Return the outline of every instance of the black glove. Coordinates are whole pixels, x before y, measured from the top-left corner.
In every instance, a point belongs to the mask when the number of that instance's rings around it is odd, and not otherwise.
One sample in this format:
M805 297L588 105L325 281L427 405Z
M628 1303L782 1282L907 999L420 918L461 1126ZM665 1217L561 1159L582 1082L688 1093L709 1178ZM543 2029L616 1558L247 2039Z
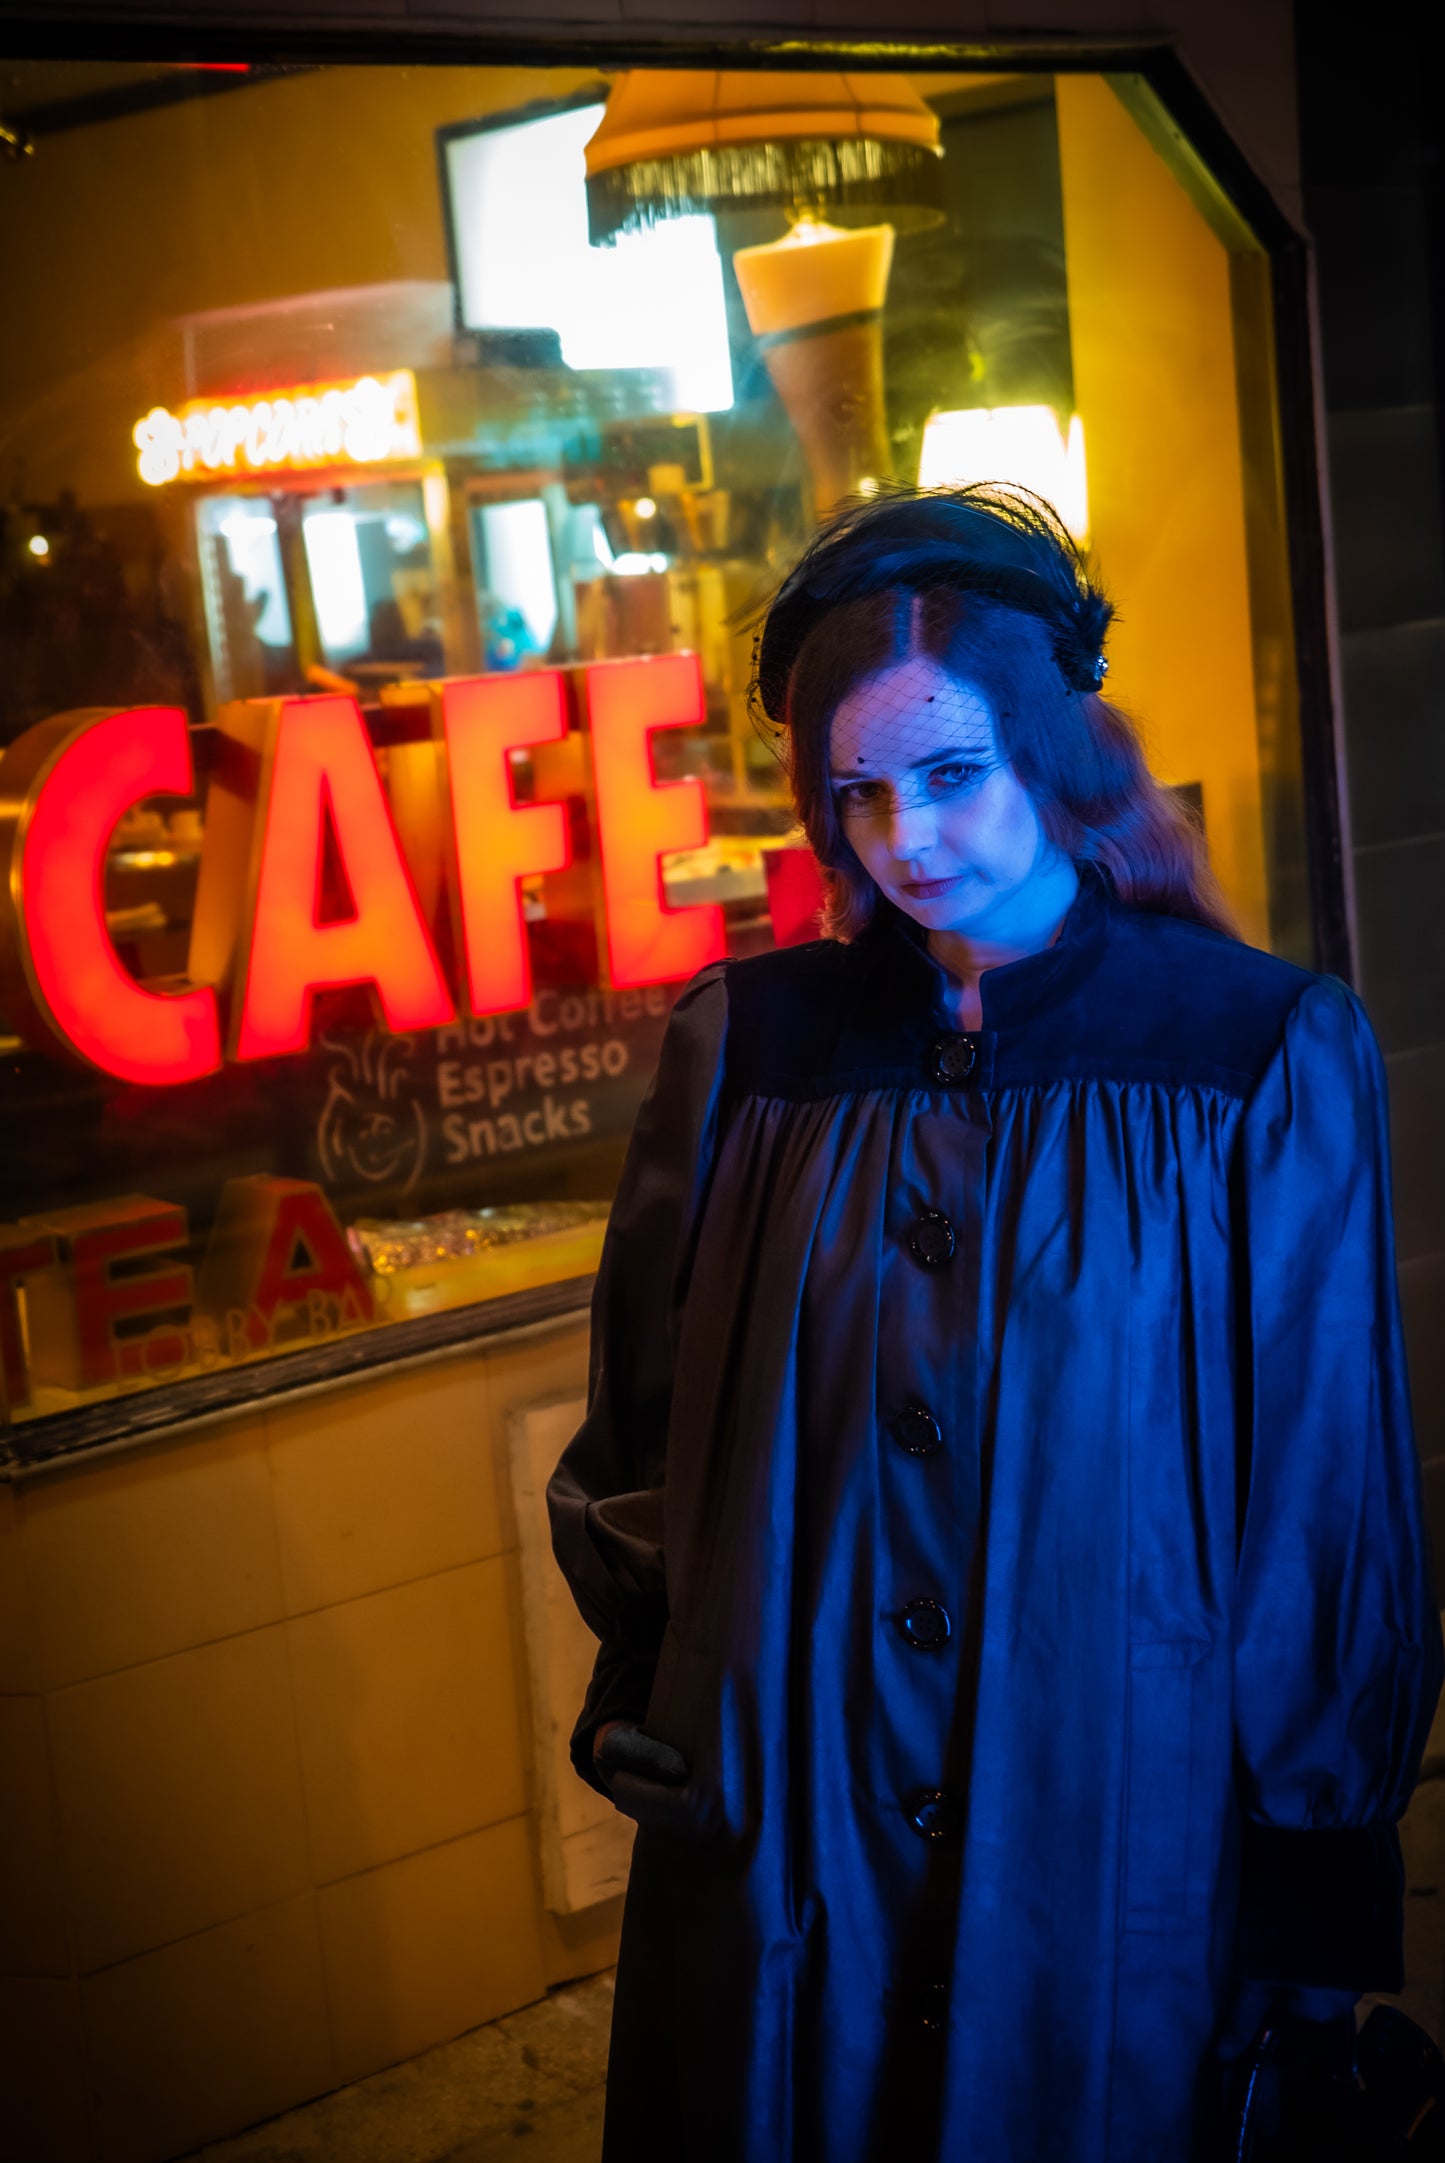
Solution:
M609 1786L613 1775L619 1770L669 1786L682 1785L689 1777L689 1767L675 1748L646 1734L638 1725L618 1720L609 1729L596 1753L594 1761Z

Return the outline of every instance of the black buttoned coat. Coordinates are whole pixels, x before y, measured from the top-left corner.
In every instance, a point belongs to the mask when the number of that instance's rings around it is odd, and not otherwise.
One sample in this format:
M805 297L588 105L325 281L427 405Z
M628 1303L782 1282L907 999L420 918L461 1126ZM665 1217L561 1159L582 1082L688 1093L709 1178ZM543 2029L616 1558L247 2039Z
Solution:
M852 946L826 942L708 969L680 997L614 1208L596 1292L590 1410L550 1486L557 1557L601 1646L573 1757L593 1784L592 1737L602 1720L629 1717L683 1753L690 1777L675 1789L619 1772L612 1799L639 1823L618 1974L605 2151L609 2163L933 2163L1180 2163L1198 2149L1213 2041L1240 1974L1363 1990L1399 1984L1398 1818L1407 1800L1442 1674L1406 1394L1393 1264L1382 1070L1369 1025L1349 990L1195 925L1122 906L1092 873L1053 948L982 977L983 1028L964 1038L948 1022L941 972L891 909Z

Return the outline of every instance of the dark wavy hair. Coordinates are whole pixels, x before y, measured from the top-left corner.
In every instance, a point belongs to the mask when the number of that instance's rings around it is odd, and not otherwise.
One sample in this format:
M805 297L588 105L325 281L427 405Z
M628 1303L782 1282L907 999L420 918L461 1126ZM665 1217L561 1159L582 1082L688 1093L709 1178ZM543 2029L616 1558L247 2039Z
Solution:
M1077 863L1099 866L1122 902L1238 934L1208 863L1202 832L1177 796L1153 780L1134 724L1100 693L1107 666L1102 645L1114 612L1055 512L1036 495L1000 483L917 491L894 486L844 508L825 525L766 608L756 648L753 709L760 726L784 741L798 814L826 876L826 933L844 940L859 936L873 916L878 893L841 827L831 785L829 747L833 715L852 688L897 662L921 653L984 695L993 714L999 747L1031 799L1047 839Z

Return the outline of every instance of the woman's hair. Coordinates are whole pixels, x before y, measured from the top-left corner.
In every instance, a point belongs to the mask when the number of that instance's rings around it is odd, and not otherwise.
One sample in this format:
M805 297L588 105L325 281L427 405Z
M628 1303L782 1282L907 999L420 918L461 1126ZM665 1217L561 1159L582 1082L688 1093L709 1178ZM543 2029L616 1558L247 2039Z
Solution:
M1107 666L1102 645L1113 611L1052 508L1023 489L982 484L926 491L893 487L843 510L823 528L767 607L756 649L754 715L786 737L796 806L828 887L824 929L834 938L854 939L871 920L878 892L844 833L831 786L829 746L833 716L852 689L906 658L922 655L987 698L1000 749L1036 808L1046 838L1076 863L1098 865L1123 902L1234 932L1227 905L1209 868L1202 834L1184 805L1151 777L1134 724L1099 694Z

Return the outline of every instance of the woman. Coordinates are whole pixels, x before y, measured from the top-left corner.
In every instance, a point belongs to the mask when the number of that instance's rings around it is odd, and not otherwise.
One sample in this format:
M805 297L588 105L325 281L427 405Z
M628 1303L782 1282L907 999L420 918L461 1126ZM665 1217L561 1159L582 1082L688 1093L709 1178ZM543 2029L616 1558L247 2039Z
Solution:
M1220 2065L1273 2009L1344 2022L1358 1991L1399 1988L1401 1884L1397 1835L1441 1678L1394 1287L1382 1067L1352 993L1236 941L1186 815L1150 778L1131 726L1100 697L1108 609L1051 512L1015 490L876 497L828 526L773 601L760 644L759 697L788 735L798 807L829 884L827 939L704 971L679 998L615 1205L596 1293L590 1410L550 1487L557 1556L602 1647L573 1745L577 1769L639 1824L623 1930L607 2114L608 2163L867 2163L895 2157L1005 2163L1175 2163L1207 2151Z

